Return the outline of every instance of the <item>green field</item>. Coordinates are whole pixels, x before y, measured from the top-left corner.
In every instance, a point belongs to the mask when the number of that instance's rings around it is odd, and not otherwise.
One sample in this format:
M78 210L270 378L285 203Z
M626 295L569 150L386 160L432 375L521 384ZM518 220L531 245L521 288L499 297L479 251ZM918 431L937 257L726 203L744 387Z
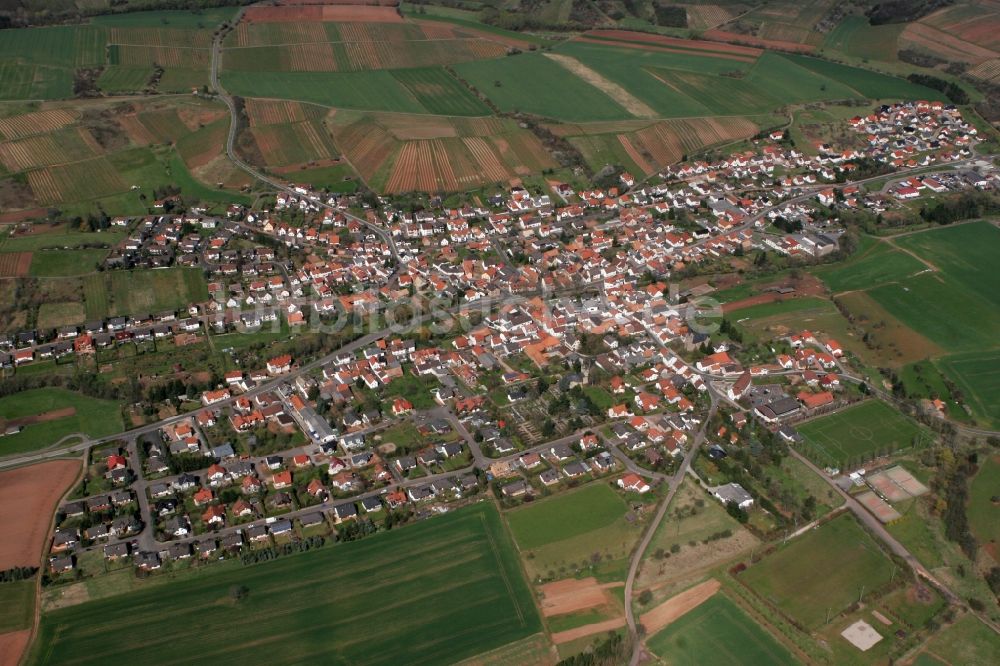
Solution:
M899 23L872 26L864 16L856 15L848 15L826 37L823 44L824 48L839 51L846 55L865 59L892 62L897 62L898 37L907 24Z
M174 267L166 269L123 271L111 271L106 273L113 304L110 309L116 314L146 314L162 310L175 310L197 302L202 302L208 298L207 287L201 270L196 268Z
M63 277L83 275L94 272L107 256L110 251L106 249L80 249L68 251L62 250L38 251L33 253L29 274L36 277Z
M919 426L885 403L878 400L869 400L843 410L802 423L796 427L806 440L802 452L818 465L844 468L875 456L889 453L919 443L925 436Z
M396 70L392 72L392 77L408 90L423 108L429 113L437 115L464 116L483 116L490 115L490 109L482 102L471 94L463 84L439 67L430 67L414 69Z
M0 455L7 455L40 449L50 446L71 433L84 433L93 438L109 435L124 430L118 403L94 398L60 388L42 388L25 391L0 398L0 419L11 419L37 415L56 410L73 407L76 411L73 415L28 425L19 433L0 438Z
M192 85L206 83L208 78L207 53L212 31L224 20L233 16L235 9L223 8L201 11L138 12L96 17L89 24L67 25L0 30L0 99L52 99L72 97L74 72L79 68L94 68L111 65L99 78L98 86L112 94L141 89L144 79L148 80L154 62L165 57L172 61L159 85L160 92L189 91ZM118 66L118 57L124 48L137 58L148 58L146 63L132 62L124 69ZM123 42L125 46L114 44L112 40ZM159 44L168 45L158 51ZM200 52L195 51L192 46L200 47Z
M949 351L978 351L995 348L997 343L994 332L1000 328L1000 274L990 269L1000 245L1000 229L986 222L977 222L912 234L895 240L896 244L913 252L930 262L938 271L919 275L894 284L877 287L869 291L871 296L902 322Z
M0 634L11 631L15 631L30 628L33 620L35 589L36 583L34 579L0 584Z
M767 89L771 96L786 102L803 102L833 99L848 99L861 97L857 92L845 85L800 65L786 56L771 52L764 52L744 80L753 84Z
M861 96L871 99L916 100L935 100L948 101L945 95L939 91L909 82L905 79L891 76L865 69L832 62L809 56L785 55L792 62L822 76L839 83L855 91Z
M257 72L227 71L222 74L222 82L228 91L236 95L291 99L348 109L473 116L488 115L490 110L441 68L424 68L412 70L384 70L361 72Z
M980 621L975 615L966 614L952 625L945 628L930 639L923 648L916 663L922 666L930 666L936 664L987 664L1000 662L1000 641L994 631Z
M98 85L100 89L108 93L133 92L142 91L147 85L153 73L151 68L116 66L107 66L98 79Z
M788 542L740 575L741 580L764 599L773 604L785 614L807 628L816 629L825 625L828 612L832 618L857 601L861 592L870 593L888 582L895 567L849 513L845 514Z
M907 253L894 249L889 244L873 241L867 244L866 249L860 250L850 257L847 261L814 269L813 273L822 280L834 294L848 291L868 289L881 284L903 280L927 268L924 264Z
M197 660L219 664L255 663L266 652L269 663L448 664L516 641L541 630L540 620L498 512L486 503L359 541L304 553L249 567L228 568L211 577L181 578L169 584L45 613L31 663L105 664L123 660L154 664L186 661L192 658L191 636L216 635L225 639L202 642L197 645ZM248 595L239 603L232 601L229 590L238 584L247 587Z
M454 68L460 76L489 98L504 112L522 111L544 117L580 122L631 118L624 108L604 93L574 75L557 63L537 53L531 53L490 60L477 61L458 64Z
M12 237L6 236L0 238L0 249L4 252L32 252L45 249L74 249L87 246L102 245L112 246L124 240L126 233L122 231L109 231L98 232L56 231L49 233L36 233Z
M767 664L773 666L798 663L791 653L763 628L755 622L735 604L721 593L717 594L687 613L647 640L647 645L657 655L676 666L726 666Z
M565 493L515 509L507 513L507 520L519 548L523 551L536 548L605 527L613 523L625 514L627 506L620 496L604 482L590 483L578 490Z
M1000 423L1000 350L954 354L935 360L935 365L946 376L953 381L962 393L965 401L977 416L990 425L997 427Z
M220 24L233 18L237 9L233 7L209 7L191 11L177 10L164 10L110 14L94 17L91 22L96 25L111 27L160 27L213 30Z
M993 498L1000 497L1000 456L993 455L982 460L981 467L971 484L968 511L970 526L980 545L987 548L994 559L1000 558L1000 512Z

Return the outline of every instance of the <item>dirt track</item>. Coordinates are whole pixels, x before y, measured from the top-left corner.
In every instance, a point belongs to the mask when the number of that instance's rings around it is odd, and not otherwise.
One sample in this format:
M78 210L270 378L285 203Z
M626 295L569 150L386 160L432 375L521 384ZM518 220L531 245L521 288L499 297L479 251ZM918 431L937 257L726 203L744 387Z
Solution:
M25 426L74 416L76 412L75 407L67 407L35 415L11 419L6 421L0 420L0 426L6 427L17 426Z
M78 475L81 463L76 460L54 460L30 466L0 472L0 523L4 530L4 537L0 542L0 570L18 566L36 566L47 538L53 512L58 501Z
M669 599L648 612L640 616L640 621L645 628L648 635L652 635L692 610L715 594L720 587L720 583L714 579L710 579L683 592Z
M658 116L657 112L648 105L627 91L620 85L606 78L599 73L574 58L560 54L546 53L545 56L556 62L585 81L603 92L616 101L631 114L637 117L654 118Z

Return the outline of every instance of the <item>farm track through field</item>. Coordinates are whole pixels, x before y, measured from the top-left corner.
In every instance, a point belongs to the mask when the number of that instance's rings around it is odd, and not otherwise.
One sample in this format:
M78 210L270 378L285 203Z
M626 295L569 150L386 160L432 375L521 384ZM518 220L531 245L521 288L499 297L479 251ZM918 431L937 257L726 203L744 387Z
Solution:
M544 55L584 81L599 90L618 103L628 112L637 117L654 118L659 115L654 109L630 93L620 85L606 78L602 75L576 59L566 55L551 53L545 53Z

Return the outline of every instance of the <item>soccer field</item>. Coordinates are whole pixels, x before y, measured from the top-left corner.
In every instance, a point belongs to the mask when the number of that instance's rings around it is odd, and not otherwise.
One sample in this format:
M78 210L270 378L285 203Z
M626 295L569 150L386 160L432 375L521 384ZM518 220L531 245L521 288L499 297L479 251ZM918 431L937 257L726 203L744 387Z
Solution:
M786 648L722 594L718 593L650 638L647 643L653 652L670 663L680 666L729 666L765 664L776 666L798 663Z
M872 538L860 526L850 514L845 514L788 542L741 574L740 579L760 596L804 627L815 629L826 625L828 616L833 618L864 595L869 595L889 581L895 566L882 552Z
M885 403L878 400L870 400L840 411L803 423L796 427L807 440L802 448L803 453L817 464L823 466L842 467L857 464L879 455L886 455L894 451L923 443L925 434L919 426Z
M537 633L542 625L500 517L493 505L484 503L358 541L288 556L252 566L224 568L216 575L181 577L170 583L45 613L31 662L36 664L185 663L242 664L440 664L453 663ZM249 591L243 601L234 601L230 589L241 584Z

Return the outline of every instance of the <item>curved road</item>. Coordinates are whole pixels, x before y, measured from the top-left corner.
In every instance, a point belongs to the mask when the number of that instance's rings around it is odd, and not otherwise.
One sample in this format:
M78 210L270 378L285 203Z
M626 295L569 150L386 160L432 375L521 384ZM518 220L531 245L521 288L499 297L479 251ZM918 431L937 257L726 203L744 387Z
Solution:
M640 663L644 651L638 632L633 607L633 594L635 581L644 554L669 507L705 437L706 430L717 408L717 396L711 386L709 390L712 401L710 409L694 439L691 446L678 470L669 481L670 489L662 501L653 519L647 527L643 537L633 554L625 584L624 594L626 622L633 645L633 650L629 666L636 666Z
M233 164L258 180L276 189L298 197L303 195L291 187L268 176L242 160L236 155L234 147L238 125L238 115L232 98L225 90L217 77L222 50L222 42L232 28L218 31L213 41L210 66L210 84L217 97L224 102L230 113L231 121L226 144L227 156ZM352 214L330 205L318 198L317 203L326 208L342 214L349 219L360 223L377 235L385 242L398 266L402 263L400 254L392 236L384 229ZM228 25L238 24L244 10L241 8Z

